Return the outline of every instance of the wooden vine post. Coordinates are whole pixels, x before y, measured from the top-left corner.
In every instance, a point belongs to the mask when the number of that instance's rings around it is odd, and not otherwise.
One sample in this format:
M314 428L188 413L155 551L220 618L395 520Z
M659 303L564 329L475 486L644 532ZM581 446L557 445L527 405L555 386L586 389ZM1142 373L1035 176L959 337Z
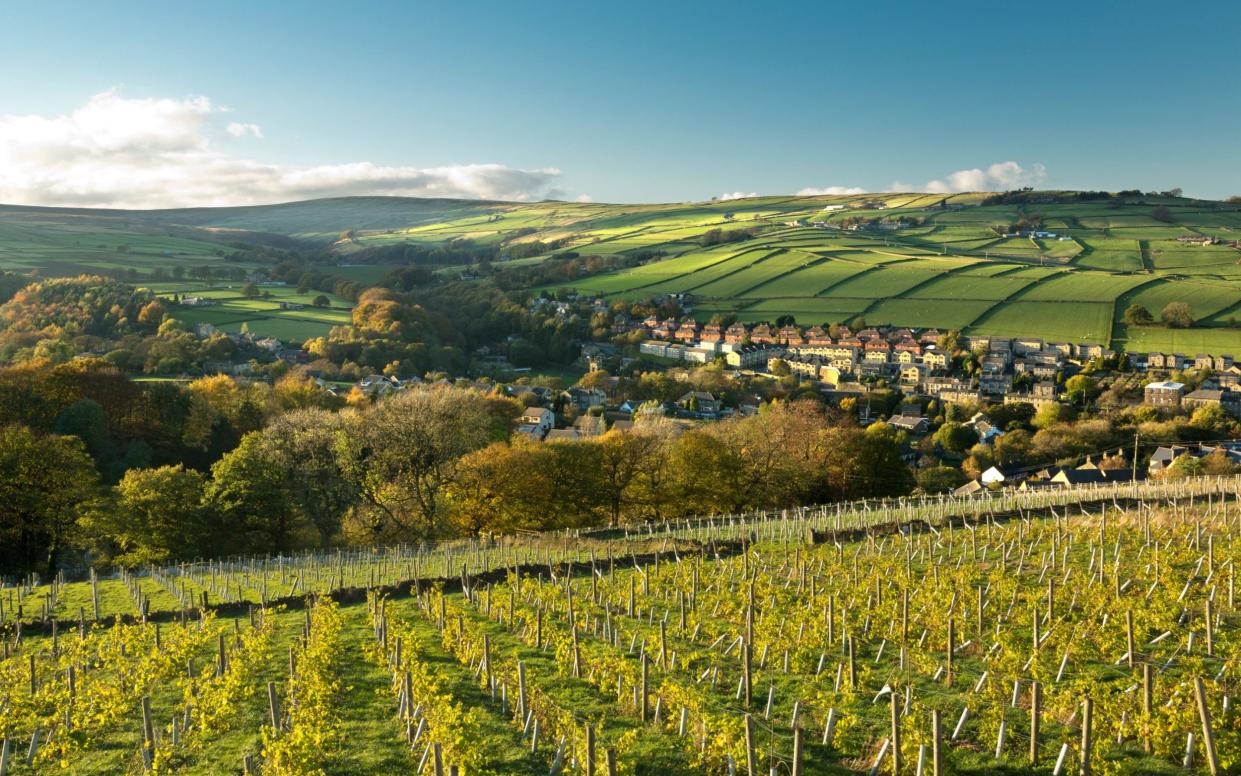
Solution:
M647 655L644 651L641 656L640 718L643 724L648 723L648 692L649 670L649 663Z
M948 622L947 652L946 659L946 679L948 687L953 685L953 665L955 646L955 624L954 620L950 618Z
M749 709L752 702L752 649L749 641L745 640L743 644L742 653L743 686L744 694L744 708Z
M586 776L594 776L596 764L595 759L596 739L595 728L591 723L586 726L586 741L585 764Z
M799 726L794 728L793 754L792 771L791 776L803 776L802 762L803 754L803 733L801 727Z
M893 776L899 776L901 769L900 711L898 692L893 688L890 693L891 746L892 750L891 759Z
M1085 698L1082 704L1081 751L1081 760L1079 772L1080 776L1088 776L1091 772L1092 732L1092 718L1093 706L1091 698Z
M746 712L744 717L745 729L745 741L747 764L747 772L748 776L758 776L753 719L749 712Z
M1194 677L1194 688L1198 712L1202 727L1203 739L1203 745L1207 760L1208 770L1214 776L1219 773L1219 766L1212 728L1210 712L1207 703L1205 689L1201 678Z
M1153 754L1153 742L1151 732L1153 707L1153 687L1152 666L1147 661L1142 664L1142 704L1144 717L1142 730L1143 746L1144 753L1149 756Z
M278 732L281 730L281 723L279 699L276 690L276 686L274 681L267 681L267 691L270 723L273 729Z
M1030 741L1029 760L1031 765L1037 765L1039 752L1040 720L1042 701L1042 688L1040 682L1036 681L1031 683Z
M1127 660L1129 668L1132 669L1135 664L1135 642L1132 610L1127 610L1125 614L1126 622L1127 654Z

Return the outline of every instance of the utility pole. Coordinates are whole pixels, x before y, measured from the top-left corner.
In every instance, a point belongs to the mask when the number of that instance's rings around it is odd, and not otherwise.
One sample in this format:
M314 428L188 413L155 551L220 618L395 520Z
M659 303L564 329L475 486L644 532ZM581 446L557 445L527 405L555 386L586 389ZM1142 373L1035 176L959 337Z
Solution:
M1135 437L1132 468L1132 481L1136 483L1137 475L1138 458L1139 450L1139 431L1135 429Z

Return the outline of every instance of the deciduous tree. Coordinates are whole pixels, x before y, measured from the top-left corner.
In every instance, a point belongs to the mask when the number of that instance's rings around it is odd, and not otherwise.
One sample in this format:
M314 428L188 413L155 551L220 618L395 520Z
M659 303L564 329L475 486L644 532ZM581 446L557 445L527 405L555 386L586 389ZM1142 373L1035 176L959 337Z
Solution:
M22 425L0 426L0 567L11 573L39 572L50 575L55 572L57 553L77 536L79 516L98 506L98 474L80 439L73 437L40 434Z

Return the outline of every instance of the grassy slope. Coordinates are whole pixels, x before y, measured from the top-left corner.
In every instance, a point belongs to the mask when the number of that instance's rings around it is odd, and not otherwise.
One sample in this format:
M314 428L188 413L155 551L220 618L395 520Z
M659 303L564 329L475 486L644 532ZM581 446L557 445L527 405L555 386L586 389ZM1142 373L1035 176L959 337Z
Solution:
M761 197L723 202L616 205L560 202L514 203L374 197L340 198L266 206L150 211L109 211L0 207L0 268L56 275L131 268L147 274L156 266L225 265L230 241L296 239L335 250L344 264L361 248L407 243L436 245L458 240L501 247L536 240L560 243L547 257L571 251L588 256L654 251L670 258L636 267L575 280L573 288L614 298L641 298L658 292L693 291L701 317L734 313L747 320L769 320L792 313L803 325L841 320L862 312L870 322L917 326L953 326L991 333L1110 343L1128 348L1218 352L1241 350L1241 333L1226 326L1241 297L1241 252L1226 246L1205 247L1177 242L1179 236L1241 237L1241 209L1217 203L1151 198L1135 202L977 206L984 195L881 194L840 197ZM245 320L254 331L294 339L324 334L339 316L266 310L234 301L188 315L236 328ZM1169 301L1188 301L1200 326L1188 331L1125 326L1123 309L1136 300L1156 313ZM799 226L798 221L836 225L851 215L886 218L909 215L927 222L909 230L866 234ZM991 228L1023 215L1041 215L1045 228L1072 239L1002 239ZM752 240L703 249L698 242L707 230L759 229ZM342 266L338 273L374 280L385 267ZM1160 203L1171 209L1172 223L1150 217ZM859 207L880 201L883 209Z

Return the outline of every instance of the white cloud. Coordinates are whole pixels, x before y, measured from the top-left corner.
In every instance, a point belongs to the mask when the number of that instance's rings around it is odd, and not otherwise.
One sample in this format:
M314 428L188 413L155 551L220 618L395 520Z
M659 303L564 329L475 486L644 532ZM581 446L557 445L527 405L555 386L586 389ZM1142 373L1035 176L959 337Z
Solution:
M591 195L583 193L576 197L576 202L581 203L593 203L594 199Z
M866 189L858 187L830 186L822 188L808 187L802 189L797 192L797 196L848 195L854 195L867 193Z
M226 128L227 132L234 137L243 137L248 135L261 139L263 136L261 129L257 124L250 123L230 122Z
M268 203L318 197L375 194L496 199L523 201L555 196L560 171L554 168L523 170L496 164L468 164L425 168L379 165L364 161L342 164L302 166L280 165L234 156L212 145L215 138L262 136L260 126L235 121L220 127L222 110L206 97L130 99L113 90L98 94L68 114L58 116L0 115L0 202L18 204L125 207L140 208Z
M951 193L975 191L997 191L1010 190L1027 186L1037 187L1045 182L1047 176L1045 167L1040 163L1033 164L1030 169L1025 169L1018 163L1012 160L992 164L985 170L976 168L955 171L943 179L930 180L925 186L923 190L934 193Z
M721 194L716 198L720 201L727 201L740 199L757 197L759 195L755 192L751 192L747 193L739 191Z

